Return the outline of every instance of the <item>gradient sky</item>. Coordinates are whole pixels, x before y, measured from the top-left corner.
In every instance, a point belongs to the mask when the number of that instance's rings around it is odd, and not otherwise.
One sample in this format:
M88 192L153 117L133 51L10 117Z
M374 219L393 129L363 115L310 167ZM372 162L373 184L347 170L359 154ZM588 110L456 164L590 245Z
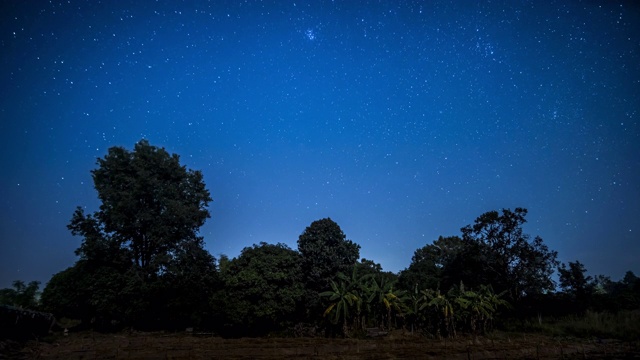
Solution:
M0 289L17 279L47 281L55 273L73 265L80 240L65 228L78 204L93 212L100 206L89 173L111 145L131 148L142 138L181 156L182 164L201 171L214 200L210 207L212 217L200 231L211 254L237 256L242 248L260 242L283 242L296 249L298 236L314 220L331 216L351 239L362 246L361 256L381 263L384 269L396 272L408 266L414 251L442 235L460 235L459 229L486 211L525 206L529 211L526 233L541 236L563 261L581 260L592 274L605 274L619 280L628 269L640 273L640 6L635 1L234 1L4 1L0 8Z

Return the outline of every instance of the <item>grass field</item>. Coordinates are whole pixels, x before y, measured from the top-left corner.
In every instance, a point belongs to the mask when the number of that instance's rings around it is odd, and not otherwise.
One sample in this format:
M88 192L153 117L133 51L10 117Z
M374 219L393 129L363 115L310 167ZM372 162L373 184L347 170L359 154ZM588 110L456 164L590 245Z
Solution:
M531 359L640 358L640 343L636 341L626 342L605 339L591 340L551 337L544 335L506 333L495 333L490 337L480 338L477 344L467 337L450 340L431 340L401 332L397 332L383 338L371 339L282 338L257 338L225 339L202 334L134 333L103 334L91 332L71 333L67 336L56 335L44 341L31 341L21 350L4 355L8 358L37 359L251 359L484 359Z

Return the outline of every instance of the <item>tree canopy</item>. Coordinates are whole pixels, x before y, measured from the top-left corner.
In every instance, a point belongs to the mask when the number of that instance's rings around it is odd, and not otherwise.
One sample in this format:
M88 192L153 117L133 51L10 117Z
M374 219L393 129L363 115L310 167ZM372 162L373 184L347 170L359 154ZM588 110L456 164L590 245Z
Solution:
M207 206L212 200L201 173L182 166L178 156L142 140L130 151L121 147L112 147L91 172L101 205L97 211L87 213L81 206L76 209L68 226L72 234L82 237L75 264L53 276L38 299L38 283L15 282L12 289L0 289L0 304L41 309L62 316L81 320L84 325L103 330L129 326L139 329L182 329L193 326L216 330L225 335L264 335L276 331L293 331L297 334L315 333L322 328L329 334L365 333L369 327L388 330L400 327L420 330L433 336L455 336L457 331L467 331L477 335L493 325L494 316L506 309L516 309L511 316L539 314L539 300L562 315L588 309L612 311L637 309L640 305L640 279L629 271L619 283L603 276L587 277L584 265L577 260L557 268L562 292L556 292L552 276L558 265L557 253L549 249L540 237L532 238L524 232L527 210L522 208L486 212L461 229L461 236L441 237L415 251L409 266L398 274L384 272L381 265L372 260L359 259L360 245L348 239L338 224L329 218L313 221L297 239L297 251L281 243L269 244L264 242L244 248L236 259L221 254L219 263L205 248L198 230L210 216Z

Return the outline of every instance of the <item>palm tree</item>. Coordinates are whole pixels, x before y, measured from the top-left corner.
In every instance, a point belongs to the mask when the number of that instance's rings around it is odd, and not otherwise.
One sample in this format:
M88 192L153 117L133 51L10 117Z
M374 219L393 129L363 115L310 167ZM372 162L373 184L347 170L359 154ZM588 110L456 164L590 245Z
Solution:
M337 324L342 320L344 334L348 334L348 321L350 317L350 312L353 307L359 308L360 297L349 288L349 284L345 281L346 277L342 274L338 275L342 275L341 280L337 283L332 280L330 281L331 289L320 294L321 297L328 297L331 303L324 312L323 316L325 317L329 316L332 323Z
M369 297L369 285L373 278L373 274L368 274L360 276L357 271L358 267L353 267L350 279L340 272L337 277L346 282L348 291L353 294L356 295L357 299L354 304L356 314L353 320L353 325L356 330L362 330L366 322L366 318L370 311L370 305L364 301Z
M418 285L416 282L414 289L411 293L407 293L405 297L405 302L407 310L407 317L411 327L411 334L413 334L415 326L419 319L421 314L420 312L422 303L424 302L424 297L418 290Z
M420 291L423 294L424 302L419 309L422 310L428 307L433 308L438 315L440 324L437 329L437 335L441 336L440 329L443 327L448 336L455 336L454 309L453 304L450 300L449 296L442 294L439 289L435 291L428 289Z
M391 318L395 319L395 316L392 317L392 313L397 316L398 315L402 316L406 309L405 302L407 300L406 291L402 290L395 290L392 285L391 287L384 295L383 303L387 311L388 329L391 330Z
M495 294L491 286L486 286L482 285L479 291L482 293L486 300L491 306L492 311L487 318L483 323L483 332L486 332L486 325L488 321L492 321L494 315L500 307L511 307L509 302L502 298L508 292L505 290L499 294Z
M490 286L481 285L479 291L466 291L462 288L460 292L460 296L456 298L456 302L464 309L468 312L471 329L474 335L474 342L477 342L478 331L481 323L484 331L486 329L486 322L492 319L494 314L500 306L509 306L508 302L500 297L505 294L503 293L496 295Z
M368 293L367 303L372 305L373 313L378 316L380 321L379 323L383 328L386 319L387 327L390 331L391 325L392 313L402 314L405 307L404 303L405 299L405 291L394 289L395 281L390 281L381 275L379 278L369 282L366 292Z

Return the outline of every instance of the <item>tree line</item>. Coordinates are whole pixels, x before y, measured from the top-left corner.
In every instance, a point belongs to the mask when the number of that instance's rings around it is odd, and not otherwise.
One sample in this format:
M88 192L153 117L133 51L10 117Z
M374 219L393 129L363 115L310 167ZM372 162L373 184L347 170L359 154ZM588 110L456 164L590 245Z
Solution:
M384 331L401 328L438 337L455 336L459 331L478 335L500 324L501 319L541 316L579 315L590 309L613 312L640 308L640 279L630 272L618 283L604 276L589 277L580 261L559 264L556 252L548 248L540 237L532 238L522 231L528 210L521 208L485 212L469 225L462 227L460 236L442 237L416 250L409 266L397 274L386 272L374 261L360 258L360 246L346 237L339 225L329 218L313 221L300 235L295 250L284 244L259 243L243 249L238 257L231 259L223 255L217 259L207 252L198 230L210 216L207 207L212 200L201 173L182 166L178 156L142 140L130 151L121 147L112 147L104 158L99 159L92 175L101 205L97 211L88 214L81 206L76 209L68 226L72 234L82 238L75 264L53 276L37 299L38 283L15 282L13 289L0 289L0 303L51 312L57 317L81 320L81 327L103 330L118 330L126 327L144 330L182 330L194 327L227 336L257 336L269 334L353 336L374 328ZM561 292L552 277L557 270Z

